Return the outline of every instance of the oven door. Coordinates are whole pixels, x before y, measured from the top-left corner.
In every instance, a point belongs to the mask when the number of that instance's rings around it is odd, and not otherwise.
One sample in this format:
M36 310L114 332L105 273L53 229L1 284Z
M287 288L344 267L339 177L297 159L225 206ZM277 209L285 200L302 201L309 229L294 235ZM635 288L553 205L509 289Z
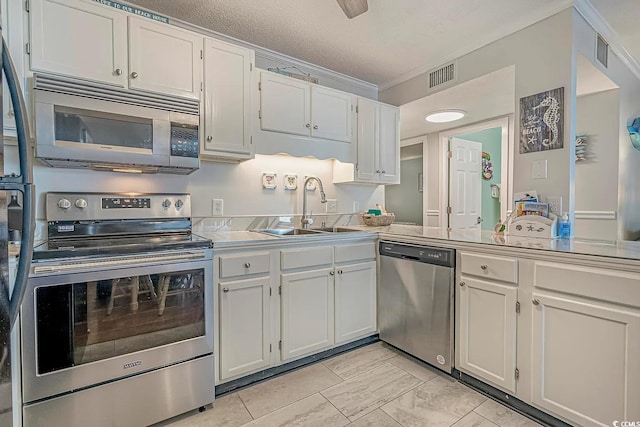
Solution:
M26 403L155 369L213 353L212 280L212 263L210 255L198 260L162 262L161 255L154 255L152 261L119 267L118 261L101 261L108 266L98 269L84 265L82 271L71 271L30 278L22 307L21 318L23 361L23 398Z

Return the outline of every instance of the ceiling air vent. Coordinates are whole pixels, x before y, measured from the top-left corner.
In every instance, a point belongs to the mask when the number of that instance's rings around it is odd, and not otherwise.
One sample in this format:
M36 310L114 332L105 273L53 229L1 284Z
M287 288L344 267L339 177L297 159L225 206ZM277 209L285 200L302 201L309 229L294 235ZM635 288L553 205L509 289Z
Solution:
M445 84L446 83L455 82L457 78L456 71L455 63L450 63L429 72L429 84L428 88L432 89Z
M607 68L608 64L608 56L609 46L608 44L599 33L597 37L596 54L596 58L600 64Z

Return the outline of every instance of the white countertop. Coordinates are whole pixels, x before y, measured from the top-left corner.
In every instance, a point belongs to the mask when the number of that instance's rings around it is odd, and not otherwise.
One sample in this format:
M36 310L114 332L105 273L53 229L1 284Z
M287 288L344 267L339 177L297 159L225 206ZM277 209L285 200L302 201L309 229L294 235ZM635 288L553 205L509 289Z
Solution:
M640 242L626 241L607 241L580 239L549 239L518 237L503 235L497 235L492 231L470 230L449 230L437 227L428 227L393 224L389 226L375 227L361 225L357 226L349 226L345 228L379 234L382 239L400 239L404 237L416 240L439 240L449 242L454 242L491 245L499 247L509 247L566 253L617 258L632 260L640 260ZM349 233L328 233L320 235L288 236L273 236L263 233L251 231L221 231L209 232L200 230L195 233L212 240L214 247L236 246L241 244L287 242L302 242L313 239L335 239L339 240L356 235Z

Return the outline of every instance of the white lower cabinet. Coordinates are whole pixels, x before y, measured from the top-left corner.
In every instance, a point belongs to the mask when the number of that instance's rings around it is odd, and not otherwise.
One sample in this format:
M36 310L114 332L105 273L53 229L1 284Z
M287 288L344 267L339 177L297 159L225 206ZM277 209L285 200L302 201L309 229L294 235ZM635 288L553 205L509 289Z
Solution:
M582 426L612 426L614 421L640 420L640 314L639 310L562 294L533 292L532 373L533 403L541 408L573 421Z
M271 336L270 335L271 300L270 277L249 279L224 282L220 282L218 287L220 329L220 378L225 379L239 376L254 371L266 368L270 365Z
M335 284L335 343L339 344L347 342L357 338L375 333L376 329L376 261L336 267Z
M476 279L462 275L457 290L459 313L459 335L457 339L457 346L459 354L459 369L512 393L516 391L515 371L516 367L516 338L517 316L516 310L517 296L517 287L510 284L504 284Z
M325 268L316 270L281 275L281 334L282 344L281 359L285 361L317 352L331 347L334 343L334 293L333 278L334 272L332 268Z

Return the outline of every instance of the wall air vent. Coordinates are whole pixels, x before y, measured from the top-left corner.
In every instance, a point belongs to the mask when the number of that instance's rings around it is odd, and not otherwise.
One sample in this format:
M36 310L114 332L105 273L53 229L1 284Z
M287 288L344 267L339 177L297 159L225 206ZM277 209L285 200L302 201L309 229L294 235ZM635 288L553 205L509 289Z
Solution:
M448 86L450 85L446 83L451 83L457 81L457 74L456 69L455 62L453 62L433 70L429 72L429 84L428 89L433 89L443 85Z
M608 64L608 60L609 46L607 42L603 38L600 34L597 35L596 54L596 58L600 64L607 68Z

